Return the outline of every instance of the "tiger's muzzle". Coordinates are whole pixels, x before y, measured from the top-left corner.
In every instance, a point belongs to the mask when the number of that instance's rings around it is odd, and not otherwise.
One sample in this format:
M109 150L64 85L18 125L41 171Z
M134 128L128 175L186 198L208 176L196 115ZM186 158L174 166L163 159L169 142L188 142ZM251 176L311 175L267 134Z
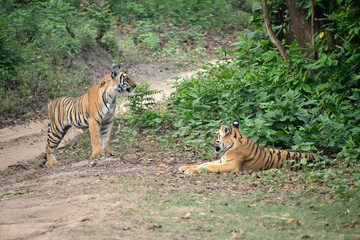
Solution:
M135 91L136 85L135 83L134 86L131 86L127 88L126 89L127 92L132 93Z
M213 148L215 152L218 152L222 149L218 146L213 146Z

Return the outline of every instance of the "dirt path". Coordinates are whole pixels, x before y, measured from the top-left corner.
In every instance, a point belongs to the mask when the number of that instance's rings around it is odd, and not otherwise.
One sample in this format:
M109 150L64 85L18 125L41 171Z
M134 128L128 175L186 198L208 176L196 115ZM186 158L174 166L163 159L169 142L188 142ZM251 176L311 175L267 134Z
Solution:
M45 121L31 122L21 125L17 125L0 129L0 171L5 169L9 166L15 165L19 162L22 162L33 159L38 156L44 154L46 144L48 119L44 120ZM197 72L195 71L191 71L174 73L170 72L162 72L156 71L151 68L143 70L144 72L137 77L137 82L147 81L151 84L150 89L162 90L163 92L154 96L155 100L160 100L161 98L169 96L174 90L170 84L175 81L171 78L177 77L184 78ZM77 135L82 132L82 130L71 128L63 140L59 147L66 145L66 143ZM120 98L119 101L118 111L120 111L125 102L125 98Z

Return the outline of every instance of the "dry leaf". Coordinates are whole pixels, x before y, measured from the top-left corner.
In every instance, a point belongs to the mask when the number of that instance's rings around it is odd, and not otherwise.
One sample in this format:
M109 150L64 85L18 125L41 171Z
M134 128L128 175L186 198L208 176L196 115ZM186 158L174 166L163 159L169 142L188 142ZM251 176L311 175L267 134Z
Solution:
M150 230L157 229L162 227L163 226L159 224L155 224L150 226L146 229Z
M158 167L167 167L165 164L161 163L157 164Z
M288 219L288 224L293 224L295 221L295 219L293 218L289 220Z

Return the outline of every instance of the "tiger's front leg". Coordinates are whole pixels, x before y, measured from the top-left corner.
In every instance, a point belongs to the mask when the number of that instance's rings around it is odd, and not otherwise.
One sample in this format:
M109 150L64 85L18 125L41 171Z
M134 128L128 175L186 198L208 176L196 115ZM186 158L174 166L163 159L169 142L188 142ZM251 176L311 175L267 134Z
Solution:
M235 162L227 162L223 163L212 163L205 166L198 165L185 167L184 172L186 174L198 173L201 168L206 169L210 171L210 172L221 173L227 173L239 171L238 167L233 163Z
M206 169L210 171L211 172L216 172L220 173L224 172L235 172L240 170L241 166L238 161L226 161L226 159L225 155L223 155L220 160L204 163L199 165L191 166L184 166L179 168L179 170L184 172L186 174L198 173L200 169Z
M104 122L101 127L102 141L102 148L104 151L106 155L114 155L114 151L110 149L110 145L112 129L114 121L113 122L114 116L107 121Z
M89 121L89 128L91 141L92 147L92 156L100 155L104 154L104 151L102 149L100 136L99 129L100 131L100 126L97 121L93 118L90 118Z
M200 169L211 164L221 163L221 160L218 160L216 161L203 163L203 164L191 166L183 166L179 168L179 171L181 171L185 173L191 173L186 171L189 169L197 169L201 170Z

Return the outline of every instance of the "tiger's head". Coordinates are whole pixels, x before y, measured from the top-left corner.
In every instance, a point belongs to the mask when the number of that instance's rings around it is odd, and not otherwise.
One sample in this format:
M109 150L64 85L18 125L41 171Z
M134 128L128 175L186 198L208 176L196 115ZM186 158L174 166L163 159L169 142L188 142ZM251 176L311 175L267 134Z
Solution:
M130 93L134 92L136 85L135 81L133 80L127 72L122 70L120 65L117 65L112 68L111 76L112 80L113 85L114 83L115 89L118 93L121 93L126 91Z
M219 129L216 133L212 142L213 149L217 152L221 151L225 151L225 152L231 149L234 145L238 143L239 142L234 140L236 139L242 135L240 131L238 130L239 122L235 120L232 125L226 124L222 124Z

